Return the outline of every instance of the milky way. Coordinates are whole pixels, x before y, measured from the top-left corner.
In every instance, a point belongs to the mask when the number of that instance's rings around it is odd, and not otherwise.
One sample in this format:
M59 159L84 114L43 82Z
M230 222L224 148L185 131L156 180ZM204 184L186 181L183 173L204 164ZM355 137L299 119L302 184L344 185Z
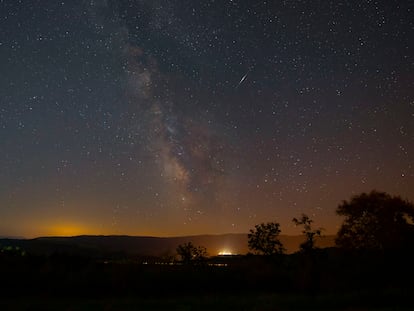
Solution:
M22 2L9 0L0 3L0 67L0 185L0 234L32 236L55 234L138 234L167 235L232 232L246 232L257 223L274 220L281 222L282 233L296 233L290 219L305 212L329 233L336 232L340 220L335 214L336 205L354 194L375 189L414 200L414 113L413 8L409 2L393 1L218 1L114 0L38 1Z

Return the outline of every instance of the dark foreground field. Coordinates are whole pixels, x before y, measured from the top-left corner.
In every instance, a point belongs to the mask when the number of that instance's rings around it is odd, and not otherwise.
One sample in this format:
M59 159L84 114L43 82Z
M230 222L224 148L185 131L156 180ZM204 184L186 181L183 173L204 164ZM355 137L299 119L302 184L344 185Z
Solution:
M212 310L261 310L265 311L276 310L345 310L349 311L378 310L388 311L395 310L413 310L413 303L409 301L412 297L407 292L404 296L405 302L401 301L401 294L385 293L386 299L382 293L358 293L342 295L324 295L312 296L297 294L256 294L243 295L227 294L215 294L205 295L199 294L191 295L156 297L132 297L124 296L120 297L84 298L27 296L16 299L4 299L0 304L1 310L80 310L84 311L105 310L178 310L199 310L203 311Z
M334 249L322 249L309 254L298 254L279 256L270 258L253 256L216 257L198 265L167 264L154 258L144 260L140 258L94 259L66 254L55 254L47 256L33 256L29 254L2 253L0 257L1 293L0 310L414 310L413 256L407 253L391 254L369 253L344 253Z

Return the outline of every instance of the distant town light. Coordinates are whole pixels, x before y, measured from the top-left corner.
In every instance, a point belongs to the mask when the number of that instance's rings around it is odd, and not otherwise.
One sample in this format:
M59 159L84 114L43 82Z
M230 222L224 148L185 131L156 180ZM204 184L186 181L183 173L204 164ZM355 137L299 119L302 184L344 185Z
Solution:
M232 252L229 250L221 250L218 254L218 255L223 256L227 256L232 255Z

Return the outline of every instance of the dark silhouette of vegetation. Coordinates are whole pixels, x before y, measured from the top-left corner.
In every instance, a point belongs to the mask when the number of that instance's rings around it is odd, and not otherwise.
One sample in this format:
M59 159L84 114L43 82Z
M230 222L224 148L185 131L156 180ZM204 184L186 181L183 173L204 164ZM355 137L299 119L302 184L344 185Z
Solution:
M88 257L62 252L50 255L34 256L29 253L25 256L15 256L7 253L0 253L0 273L4 286L0 294L0 310L58 310L62 309L91 310L116 309L180 310L184 307L181 300L185 297L196 297L203 301L215 300L222 303L222 297L233 297L238 301L245 298L257 302L250 308L240 305L240 310L271 310L278 302L262 305L264 295L290 297L290 304L299 297L306 296L302 306L295 308L289 304L280 310L298 309L303 310L346 310L350 305L368 307L368 310L377 310L379 306L385 310L413 310L414 303L412 299L414 270L410 268L414 259L413 253L402 256L380 256L376 253L343 252L340 248L316 249L310 257L301 252L287 255L279 255L277 260L268 260L268 257L251 255L207 258L205 265L190 265L164 264L160 258L144 261L134 256L116 260L95 260ZM108 304L105 308L75 307L61 303L55 308L47 307L52 298L56 301L64 301L68 302L95 299L99 301L106 300ZM180 304L180 308L151 308L154 302L169 298ZM129 307L130 299L136 299L138 304L149 297L152 301L148 308L138 307ZM328 299L318 307L309 308L309 294L316 298L314 302L321 301L320 297ZM189 308L197 310L234 310L228 303L226 308ZM118 299L126 304L116 308L111 304ZM37 306L29 304L41 301L46 306ZM403 304L410 305L406 309L396 308ZM24 305L15 307L19 301L25 301ZM307 264L312 258L312 265Z
M364 193L352 197L350 201L344 201L336 210L337 214L346 217L337 235L336 242L337 246L348 249L391 250L394 249L402 249L408 246L414 242L414 207L413 203L404 200L398 196L392 196L384 192L373 191L368 194Z
M257 254L268 255L282 254L285 250L282 243L279 239L279 235L281 231L279 228L281 224L274 222L269 222L256 225L254 229L251 229L248 235L248 248Z
M204 262L205 262L206 259L208 254L206 248L202 246L195 246L191 243L193 242L187 242L189 243L179 244L176 250L183 264L198 264Z
M184 307L193 310L273 310L275 305L281 310L347 310L353 308L360 310L414 310L414 303L412 299L414 272L412 265L414 253L395 248L387 253L371 246L370 251L352 251L336 247L315 249L315 238L320 235L320 229L314 229L312 220L306 215L291 220L297 225L302 226L306 240L301 246L302 251L291 254L282 254L275 257L248 255L208 257L204 247L194 245L195 241L181 244L185 240L172 244L172 253L176 245L181 262L173 261L169 252L153 255L109 249L74 247L59 239L60 243L44 244L45 241L3 239L0 244L0 266L3 287L0 293L0 310L90 310L115 309L180 310ZM358 223L354 236L358 241L376 227L391 233L392 240L404 245L409 239L413 224L412 203L382 193L373 192L355 197L349 202L344 202L341 206L345 211L341 211L346 218L344 225L352 226L351 219ZM248 236L248 247L257 254L273 255L282 253L284 249L279 239L280 227L277 222L256 225ZM374 237L376 242L390 243L382 234ZM95 308L91 306L91 298L101 304ZM281 304L281 297L286 297L286 305ZM88 236L87 241L95 240Z
M316 237L320 237L323 229L322 228L314 229L312 227L313 220L309 218L310 217L303 213L299 219L295 218L292 219L292 222L297 226L303 226L304 230L301 232L303 233L305 237L305 241L300 244L300 250L304 252L307 252L312 250L316 248L315 243L315 239Z

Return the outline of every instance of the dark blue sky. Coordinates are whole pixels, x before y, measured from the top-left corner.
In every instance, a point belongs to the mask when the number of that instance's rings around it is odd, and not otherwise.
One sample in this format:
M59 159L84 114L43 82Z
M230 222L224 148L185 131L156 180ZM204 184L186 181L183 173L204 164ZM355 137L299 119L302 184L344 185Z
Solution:
M290 219L306 212L329 233L334 233L341 221L335 214L335 208L341 201L361 192L376 189L414 201L414 104L413 7L409 1L200 1L93 0L85 1L4 1L0 5L0 234L31 236L58 234L109 234L170 235L231 232L246 232L256 224L265 221L279 221L283 233L296 233Z

